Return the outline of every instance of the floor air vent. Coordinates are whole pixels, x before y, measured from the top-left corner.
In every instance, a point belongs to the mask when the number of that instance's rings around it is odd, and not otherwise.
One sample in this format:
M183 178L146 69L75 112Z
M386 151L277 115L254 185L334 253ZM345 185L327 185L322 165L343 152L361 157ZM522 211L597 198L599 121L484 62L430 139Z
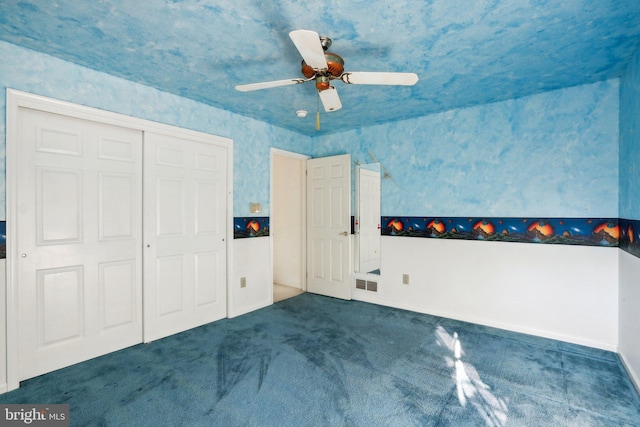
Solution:
M356 279L356 289L372 291L373 292L377 292L378 284L377 282L369 281L362 279Z

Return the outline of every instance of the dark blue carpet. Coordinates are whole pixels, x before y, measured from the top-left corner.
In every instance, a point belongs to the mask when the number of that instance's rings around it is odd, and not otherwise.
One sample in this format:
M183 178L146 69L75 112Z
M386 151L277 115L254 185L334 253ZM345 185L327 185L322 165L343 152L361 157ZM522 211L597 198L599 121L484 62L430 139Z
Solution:
M23 382L20 389L0 396L0 403L69 403L71 425L148 426L581 426L640 426L640 400L616 354L442 318L358 302L337 300L308 293L237 318L223 320L148 344L139 345Z

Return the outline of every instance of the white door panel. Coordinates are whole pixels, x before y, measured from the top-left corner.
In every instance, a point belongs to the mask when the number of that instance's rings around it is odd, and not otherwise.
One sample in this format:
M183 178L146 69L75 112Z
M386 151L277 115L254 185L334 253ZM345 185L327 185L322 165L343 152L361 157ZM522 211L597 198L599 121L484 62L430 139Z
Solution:
M195 285L196 295L195 300L197 306L201 306L211 304L220 298L217 284L219 280L220 268L225 268L221 263L220 252L216 251L210 251L212 252L195 253L195 266L196 272Z
M99 267L99 278L101 297L101 312L102 322L105 329L115 327L133 322L136 314L141 311L137 304L136 292L139 286L135 262L131 260L115 261L101 263Z
M42 349L55 344L60 344L70 340L81 339L85 332L84 311L84 270L80 265L71 267L39 270L37 274L36 290L37 294L36 299L38 330L38 348Z
M141 195L142 133L138 131L29 109L20 108L18 121L17 178L18 187L16 228L18 237L16 274L18 303L18 378L25 379L140 342L142 338L142 278L141 250L142 238Z
M126 238L133 238L139 224L135 224L136 214L136 179L132 175L112 174L99 173L99 196L99 225L99 240L112 240Z
M308 276L307 288L309 292L345 299L351 299L351 257L350 218L351 176L350 169L351 163L349 155L337 156L307 160L308 227L307 234L308 256Z
M145 225L145 322L144 341L150 341L226 317L226 177L226 147L180 138L150 133L145 133Z
M81 170L44 168L37 167L36 201L37 231L37 245L71 243L81 243L83 238L83 196L82 192L83 186L83 175Z

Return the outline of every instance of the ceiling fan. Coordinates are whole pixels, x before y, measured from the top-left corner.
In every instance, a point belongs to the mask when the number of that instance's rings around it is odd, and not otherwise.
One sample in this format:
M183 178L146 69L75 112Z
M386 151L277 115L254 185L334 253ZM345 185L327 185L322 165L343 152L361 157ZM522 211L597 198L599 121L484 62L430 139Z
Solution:
M331 80L340 80L347 84L390 85L403 85L407 86L414 85L418 80L418 76L414 73L376 72L344 72L344 61L342 57L326 50L332 45L332 41L329 37L319 36L317 32L306 30L296 30L289 33L290 37L303 59L301 71L305 78L298 78L265 82L240 85L234 87L239 91L245 92L264 89L304 83L314 81L324 108L328 112L339 110L342 106L340 99L335 88L331 84Z

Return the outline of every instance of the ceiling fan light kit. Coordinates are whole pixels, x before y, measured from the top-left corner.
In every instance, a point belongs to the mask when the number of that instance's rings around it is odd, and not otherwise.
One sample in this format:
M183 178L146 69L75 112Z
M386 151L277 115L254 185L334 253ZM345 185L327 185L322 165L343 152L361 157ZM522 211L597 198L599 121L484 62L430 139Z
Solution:
M414 73L376 72L344 72L344 59L339 55L327 51L333 42L329 37L319 36L316 32L307 30L297 30L289 33L290 38L303 58L301 66L301 72L305 79L298 78L241 85L234 87L239 91L245 92L304 83L314 81L321 101L326 112L336 111L343 107L335 87L331 85L331 80L339 80L347 84L392 85L403 85L408 86L416 84L419 77Z

